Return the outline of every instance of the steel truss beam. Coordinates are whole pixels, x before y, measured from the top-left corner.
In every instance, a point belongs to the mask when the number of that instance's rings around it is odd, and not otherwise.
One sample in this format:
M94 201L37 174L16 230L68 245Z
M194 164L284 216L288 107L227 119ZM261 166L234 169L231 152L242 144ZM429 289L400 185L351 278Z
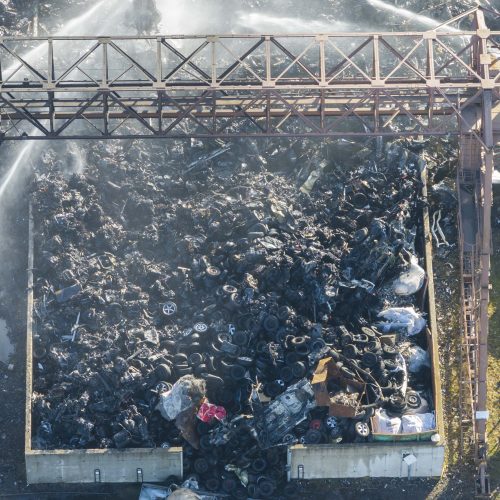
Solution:
M0 40L0 132L4 140L59 138L151 138L280 136L435 135L458 134L461 127L469 127L463 110L481 103L483 91L500 90L500 75L484 71L491 64L490 47L500 48L500 33L481 28L471 31L458 31L446 23L439 30L423 32L339 33L316 35L253 35L114 37L62 37L4 38Z

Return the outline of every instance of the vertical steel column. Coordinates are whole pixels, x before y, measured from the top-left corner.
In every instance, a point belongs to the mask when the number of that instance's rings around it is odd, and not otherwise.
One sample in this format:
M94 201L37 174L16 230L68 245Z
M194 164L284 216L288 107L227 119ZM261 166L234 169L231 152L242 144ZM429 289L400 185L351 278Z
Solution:
M55 75L54 64L54 58L53 39L49 38L48 41L48 57L47 80L47 87L50 89L54 88ZM55 128L55 118L54 95L54 90L48 90L49 111L50 121L49 126L50 134L53 135Z
M482 112L482 135L484 144L482 154L482 198L481 243L480 306L480 320L479 337L477 341L477 387L475 411L474 417L476 424L476 457L478 469L478 493L486 496L490 493L487 472L487 437L486 432L488 415L487 406L488 335L489 331L489 318L488 314L491 241L492 176L493 172L493 152L492 91L489 87L489 59L487 43L487 38L489 34L482 10L477 10L476 15L477 33L478 39L477 43L478 51L475 62L483 79Z

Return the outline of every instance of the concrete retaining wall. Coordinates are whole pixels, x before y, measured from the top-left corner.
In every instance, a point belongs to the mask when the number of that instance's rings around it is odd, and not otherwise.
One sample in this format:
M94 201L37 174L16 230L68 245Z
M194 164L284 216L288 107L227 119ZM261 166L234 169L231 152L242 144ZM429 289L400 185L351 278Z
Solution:
M421 444L411 443L384 443L325 445L298 445L288 448L289 479L349 478L364 477L409 477L426 477L441 476L444 458L444 446L430 443ZM416 461L409 467L404 459L408 455L415 455Z

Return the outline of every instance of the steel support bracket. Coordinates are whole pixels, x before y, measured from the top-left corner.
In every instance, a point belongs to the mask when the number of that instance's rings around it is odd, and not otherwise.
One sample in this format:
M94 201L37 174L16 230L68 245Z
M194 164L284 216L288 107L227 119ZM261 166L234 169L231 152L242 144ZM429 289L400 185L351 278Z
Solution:
M482 79L481 81L481 85L484 90L493 90L496 86L495 80L491 79Z

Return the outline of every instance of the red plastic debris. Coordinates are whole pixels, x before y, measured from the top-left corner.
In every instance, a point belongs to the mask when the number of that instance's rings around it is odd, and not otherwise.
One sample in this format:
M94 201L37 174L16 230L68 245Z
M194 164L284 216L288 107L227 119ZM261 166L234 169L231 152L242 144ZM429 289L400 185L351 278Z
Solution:
M204 402L200 407L197 414L197 417L204 422L210 423L214 418L220 421L226 418L227 413L224 407L215 405L208 402Z

